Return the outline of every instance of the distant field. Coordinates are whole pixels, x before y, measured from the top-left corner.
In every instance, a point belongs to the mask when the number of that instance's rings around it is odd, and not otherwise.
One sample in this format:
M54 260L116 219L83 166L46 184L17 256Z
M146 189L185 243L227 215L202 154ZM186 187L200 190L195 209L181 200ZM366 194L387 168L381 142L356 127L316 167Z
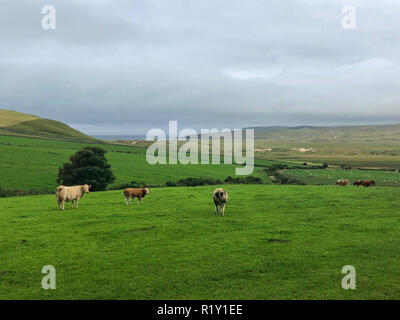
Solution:
M330 141L322 142L318 141L314 142L303 142L299 141L295 142L281 141L256 140L254 148L264 151L260 152L256 152L256 157L260 159L267 159L271 160L296 162L300 163L307 162L311 162L321 164L325 163L338 166L343 164L352 166L354 168L369 168L400 169L400 140L392 141L368 142L364 141L354 142L334 142Z
M229 176L235 176L236 165L157 165L153 166L147 163L145 156L146 148L141 147L105 144L95 144L44 139L4 136L0 136L0 187L12 189L27 190L52 191L57 186L56 179L59 167L74 153L85 146L100 146L108 151L106 155L117 179L111 187L132 181L142 181L151 185L162 185L169 181L175 182L180 179L190 177L209 177L222 180ZM281 156L274 159L255 159L255 167L253 175L262 178L264 182L271 184L271 180L264 171L265 167L277 163L286 164L289 168L294 166L305 168L287 170L284 174L295 178L307 184L332 184L338 179L347 178L351 180L360 179L375 179L379 185L400 186L399 173L392 171L362 170L343 170L339 169L317 170L310 170L302 163L315 164L323 163L310 161L310 158L300 159ZM375 162L368 162L369 166L374 167Z
M378 186L400 186L400 172L388 171L364 170L341 170L337 169L317 170L308 170L294 169L285 171L284 174L299 179L307 184L329 184L333 185L338 179L349 179L352 184L355 180L372 179L376 181Z
M271 141L303 143L311 142L314 143L324 143L335 142L339 143L348 142L374 142L399 141L400 124L393 124L389 125L361 125L330 127L302 126L294 127L255 127L255 135L256 139L262 139L267 141Z
M400 188L381 187L377 188L336 188L332 186L289 186L257 185L253 186L227 186L229 201L224 218L214 215L211 194L214 187L154 188L141 205L125 206L120 191L90 193L83 198L79 209L68 209L64 212L57 211L54 195L7 198L0 199L0 299L400 299L400 275L399 236ZM49 264L54 265L57 271L57 290L41 290L42 267ZM357 273L357 290L343 290L341 267L353 264Z
M151 165L147 163L145 156L146 149L125 146L92 144L18 137L0 136L0 169L1 175L0 186L14 189L27 190L31 189L42 190L53 190L57 185L56 180L58 169L63 163L68 161L69 157L78 150L88 145L99 146L109 151L106 156L117 179L113 185L117 185L135 180L154 185L163 184L167 181L175 182L180 179L188 177L211 177L217 179L224 179L229 176L235 176L235 165L159 165ZM265 181L271 181L257 166L253 175L261 177ZM267 164L272 162L266 161L260 161L260 163Z

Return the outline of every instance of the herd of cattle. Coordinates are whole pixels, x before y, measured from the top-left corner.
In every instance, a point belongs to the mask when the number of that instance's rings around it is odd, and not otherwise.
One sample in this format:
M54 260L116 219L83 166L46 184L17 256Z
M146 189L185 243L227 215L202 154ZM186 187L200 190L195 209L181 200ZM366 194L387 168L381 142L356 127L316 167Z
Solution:
M56 190L56 196L59 209L65 210L64 209L65 202L72 202L71 207L72 209L75 201L75 208L78 208L78 203L85 193L89 193L89 189L93 186L85 184L86 185L72 186L69 187L65 186L59 186ZM215 207L215 214L219 213L224 217L225 206L228 199L228 193L222 188L216 188L213 193L213 199ZM147 188L125 188L123 194L127 205L132 205L132 199L137 198L140 205L142 199L151 191ZM358 186L371 187L376 185L374 180L356 180L353 185ZM351 182L347 179L341 179L336 181L335 186L348 186Z
M65 208L65 202L71 202L71 208L73 208L75 203L75 208L78 208L78 204L80 200L84 194L89 193L89 189L93 186L85 184L86 185L72 186L61 186L57 187L56 192L56 196L58 207L59 209L64 210ZM127 205L132 205L132 199L138 198L138 204L140 204L142 200L150 191L148 188L125 188L123 194ZM225 205L228 199L228 195L226 191L221 188L217 188L213 193L213 198L215 206L215 212L217 215L219 211L223 217L224 215Z
M374 180L357 180L352 184L356 186L360 186L369 187L376 186L376 184ZM348 186L350 183L351 182L347 179L341 179L336 181L335 186Z

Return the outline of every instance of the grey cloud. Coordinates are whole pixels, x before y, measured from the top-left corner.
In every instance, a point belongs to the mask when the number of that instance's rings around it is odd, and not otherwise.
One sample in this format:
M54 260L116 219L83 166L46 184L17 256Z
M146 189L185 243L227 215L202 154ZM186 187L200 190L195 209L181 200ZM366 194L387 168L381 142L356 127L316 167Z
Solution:
M168 120L178 120L182 126L196 128L235 128L253 125L277 125L369 123L400 122L400 83L398 76L400 69L400 43L398 39L400 3L395 1L352 1L357 9L357 30L346 31L341 28L341 7L349 1L332 0L321 2L305 0L269 1L210 0L206 1L177 0L119 1L51 1L57 11L57 29L52 31L41 30L41 7L49 1L23 1L3 0L0 5L0 106L64 121L87 133L140 134L151 128L168 126Z

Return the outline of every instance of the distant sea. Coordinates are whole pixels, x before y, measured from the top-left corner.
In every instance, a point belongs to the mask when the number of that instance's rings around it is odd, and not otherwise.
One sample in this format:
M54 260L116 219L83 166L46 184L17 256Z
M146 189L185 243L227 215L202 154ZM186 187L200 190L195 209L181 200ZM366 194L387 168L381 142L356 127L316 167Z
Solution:
M90 135L94 138L101 140L145 140L147 136L143 135Z

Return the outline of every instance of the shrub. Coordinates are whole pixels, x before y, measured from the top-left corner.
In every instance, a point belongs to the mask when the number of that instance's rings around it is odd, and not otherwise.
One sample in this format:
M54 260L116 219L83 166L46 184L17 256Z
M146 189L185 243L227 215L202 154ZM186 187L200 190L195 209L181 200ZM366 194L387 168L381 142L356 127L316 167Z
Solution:
M86 147L79 151L78 151L69 158L70 162L64 163L62 168L59 169L57 181L58 183L68 185L74 185L87 184L92 185L92 191L101 190L105 190L107 185L111 183L115 180L110 164L107 163L107 159L105 157L106 150L98 147Z
M0 199L1 197L5 197L22 196L33 195L50 194L55 192L55 190L47 190L39 191L30 189L30 190L7 189L1 187L0 186Z
M2 187L0 187L0 197L7 197L11 196L11 191L9 190L7 190Z
M171 181L167 181L165 185L168 187L175 187L177 184L176 183Z
M109 190L116 190L128 188L145 188L149 187L145 182L137 181L130 181L132 182L128 182L117 185L109 188Z
M213 185L220 184L223 182L222 181L218 179L206 178L198 178L191 177L187 178L181 179L176 183L176 185L181 186L194 186L209 185Z
M233 178L230 176L228 176L224 181L225 183L232 184L262 184L263 182L261 178L252 176L240 177Z
M274 175L275 179L273 182L275 184L295 185L306 185L305 183L300 180L280 174Z
M287 165L283 164L272 164L272 165L265 168L265 172L266 171L268 175L273 175L277 173L277 171L286 169L290 168Z

